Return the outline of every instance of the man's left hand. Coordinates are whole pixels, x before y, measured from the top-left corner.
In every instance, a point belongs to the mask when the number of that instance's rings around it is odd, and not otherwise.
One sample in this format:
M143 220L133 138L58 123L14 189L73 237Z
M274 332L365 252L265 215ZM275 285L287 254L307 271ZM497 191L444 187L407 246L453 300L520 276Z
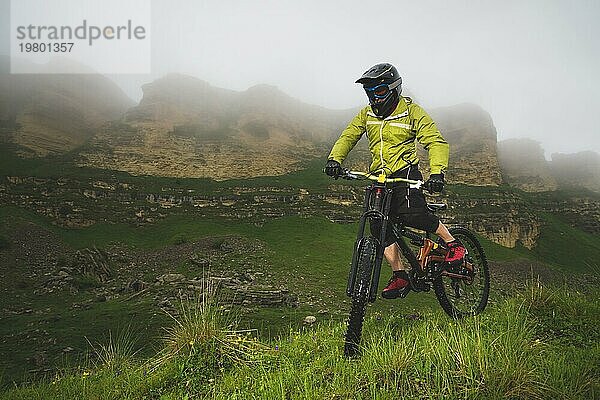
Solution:
M443 191L444 187L444 175L440 173L441 174L431 174L426 184L427 189L432 193L440 193Z

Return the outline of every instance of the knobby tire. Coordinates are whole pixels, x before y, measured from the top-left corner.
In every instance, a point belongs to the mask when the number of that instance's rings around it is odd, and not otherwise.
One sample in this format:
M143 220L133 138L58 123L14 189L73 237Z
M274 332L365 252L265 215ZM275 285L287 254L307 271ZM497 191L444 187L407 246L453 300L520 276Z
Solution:
M358 353L362 330L370 288L372 271L377 245L376 239L372 237L365 237L359 245L357 260L356 280L351 297L352 301L345 340L344 353L346 357L355 357Z
M469 251L469 255L475 264L476 270L476 274L475 279L479 279L478 283L481 287L481 291L469 309L462 309L453 303L457 301L452 299L452 294L448 294L443 281L450 282L451 278L441 275L437 276L433 282L433 286L436 297L443 310L450 316L457 319L478 314L484 310L488 301L490 286L490 280L488 264L483 248L473 233L467 229L462 227L454 227L449 229L450 233L464 244ZM460 285L464 285L463 281L458 283Z

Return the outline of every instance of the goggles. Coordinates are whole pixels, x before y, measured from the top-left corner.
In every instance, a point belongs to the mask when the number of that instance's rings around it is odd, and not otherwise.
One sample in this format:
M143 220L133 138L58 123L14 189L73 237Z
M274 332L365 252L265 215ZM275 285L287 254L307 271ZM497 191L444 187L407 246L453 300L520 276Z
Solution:
M391 84L382 83L373 87L369 87L363 86L363 87L367 94L368 98L382 99L386 98L392 90L396 88L401 82L401 80L397 80Z
M389 94L390 90L389 85L385 84L381 84L371 88L365 87L364 88L364 89L369 97L373 97L379 99L384 98Z

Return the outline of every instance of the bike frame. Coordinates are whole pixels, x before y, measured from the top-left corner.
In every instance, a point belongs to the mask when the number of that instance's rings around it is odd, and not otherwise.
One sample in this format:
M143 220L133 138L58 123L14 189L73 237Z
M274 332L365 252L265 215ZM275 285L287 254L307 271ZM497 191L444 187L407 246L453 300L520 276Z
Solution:
M444 311L453 318L461 318L468 315L474 315L484 310L489 294L489 274L484 252L473 233L464 228L457 227L449 229L467 240L472 247L482 270L483 284L476 287L477 303L473 304L467 296L468 308L464 309L462 303L458 309L453 299L448 296L446 289L448 285L457 298L464 297L461 293L464 289L459 286L461 279L467 286L472 284L475 271L472 262L465 257L459 269L446 265L447 247L431 239L429 231L422 236L401 224L397 224L389 219L393 192L398 187L389 187L387 183L404 182L409 188L422 189L424 182L398 178L388 178L383 172L377 177L373 174L343 170L338 176L347 179L369 179L377 182L365 188L365 197L349 273L346 293L352 300L345 339L344 354L349 357L357 355L360 350L359 346L367 303L373 303L376 299L384 252L384 247L387 229L391 227L400 251L412 267L407 273L409 282L394 297L405 297L412 290L416 292L427 291L433 288L437 299ZM371 228L366 235L366 221L378 224L381 230L377 238L373 236ZM420 247L417 255L404 238L410 239L410 244ZM444 207L432 204L427 207L433 212ZM451 280L442 280L443 275L448 276Z
M351 296L356 280L356 274L358 259L358 254L362 241L365 236L366 222L381 222L381 231L378 240L371 280L369 295L369 302L374 302L376 298L383 258L385 238L389 222L389 216L394 188L387 187L385 183L377 182L365 189L365 198L363 208L363 213L359 221L359 227L354 249L347 287L346 294ZM392 226L401 252L413 268L409 274L410 289L417 291L428 290L429 286L419 285L414 278L425 278L427 273L403 237L407 237L421 246L425 239L421 236L403 227Z

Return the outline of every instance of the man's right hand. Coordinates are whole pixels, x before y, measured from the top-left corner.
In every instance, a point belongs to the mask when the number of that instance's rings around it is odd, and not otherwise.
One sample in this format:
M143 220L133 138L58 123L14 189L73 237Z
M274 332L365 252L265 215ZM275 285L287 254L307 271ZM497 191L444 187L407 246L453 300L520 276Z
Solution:
M426 188L427 186L429 192L432 193L440 193L443 191L444 187L444 175L440 173L441 174L431 174L427 182L426 183Z
M334 160L328 160L325 166L324 171L327 175L335 178L336 180L343 172L340 163Z

